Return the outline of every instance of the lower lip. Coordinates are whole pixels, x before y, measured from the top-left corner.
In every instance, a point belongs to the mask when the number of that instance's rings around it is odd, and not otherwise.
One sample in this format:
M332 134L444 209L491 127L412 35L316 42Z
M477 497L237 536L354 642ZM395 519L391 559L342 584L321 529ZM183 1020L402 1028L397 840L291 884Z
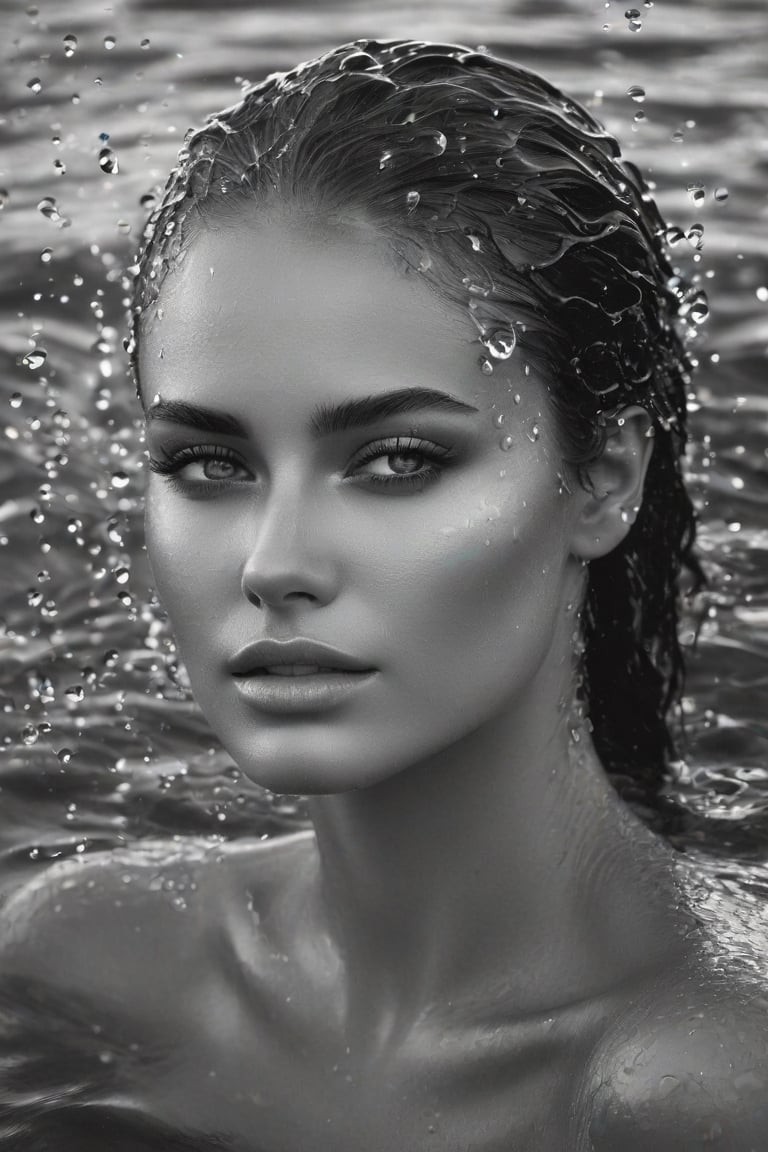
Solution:
M314 712L341 703L366 684L370 683L376 674L375 670L363 672L350 672L340 671L293 676L262 674L235 677L235 684L242 697L262 710L275 713Z

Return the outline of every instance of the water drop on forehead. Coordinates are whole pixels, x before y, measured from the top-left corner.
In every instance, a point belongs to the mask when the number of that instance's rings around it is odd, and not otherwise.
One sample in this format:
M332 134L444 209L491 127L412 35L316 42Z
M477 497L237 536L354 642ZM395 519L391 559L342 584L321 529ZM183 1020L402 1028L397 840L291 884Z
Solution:
M481 341L486 348L494 358L505 360L509 358L512 354L516 345L516 336L514 331L510 329L494 333L493 336Z
M499 446L502 451L509 451L513 447L514 441L512 436L506 435L499 440Z

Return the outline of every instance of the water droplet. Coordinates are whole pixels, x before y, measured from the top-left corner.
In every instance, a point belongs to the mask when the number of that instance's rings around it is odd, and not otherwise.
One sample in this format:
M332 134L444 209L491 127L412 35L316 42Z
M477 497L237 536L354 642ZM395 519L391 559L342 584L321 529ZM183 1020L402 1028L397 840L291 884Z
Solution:
M46 248L41 251L40 258L43 263L50 263L52 259L53 253L51 248Z
M80 685L74 685L66 688L64 694L68 700L75 702L79 702L83 700L84 696L84 688Z
M78 45L78 41L76 36L72 34L68 34L63 37L64 52L66 57L71 57L77 49Z
M115 153L109 147L103 147L99 153L99 166L104 172L110 175L118 173L119 169L118 159Z
M470 241L473 250L477 252L481 250L480 238L469 230L466 230L465 233Z
M633 115L633 121L637 123L641 123L647 119L646 115L644 111L640 110Z
M42 89L42 85L41 81L37 76L27 82L27 87L35 94L39 93Z
M764 286L761 286L756 289L756 296L759 301L764 302L768 302L768 287Z
M128 582L130 578L130 570L126 568L119 568L114 573L116 582L122 585Z
M526 433L528 439L532 442L536 442L540 439L541 431L539 425L534 421L529 426Z
M52 197L45 197L39 201L37 207L39 212L45 217L53 222L58 222L62 219L59 212L56 204L56 200Z
M112 667L119 661L119 652L116 650L109 650L104 653L103 662L105 666Z
M58 158L54 160L53 165L54 169L59 175L63 175L66 171L66 165L62 160Z
M156 196L150 193L143 195L140 199L140 206L149 211L153 209L156 203Z
M628 27L629 31L635 32L642 29L642 24L641 20L629 20Z
M717 187L714 192L714 199L719 202L722 202L728 199L729 195L729 190L725 187Z
M514 440L512 436L506 434L499 442L499 446L502 451L508 451L512 448L514 444Z
M39 737L39 733L35 727L31 725L27 725L22 731L21 735L23 743L26 745L32 745L36 743Z
M140 43L140 49L146 50L150 47L150 43L151 43L149 38L143 38Z
M695 299L690 305L689 314L694 323L699 325L705 322L709 314L709 307L705 297L701 296Z
M704 228L702 224L698 223L693 223L686 234L686 238L692 247L698 249L702 248L703 242Z
M73 752L68 748L64 747L58 751L57 756L60 762L67 764L72 760Z
M414 191L408 191L406 195L406 199L409 211L413 211L418 206L420 199L420 195L418 191L412 190Z
M516 335L514 331L510 329L494 333L492 337L481 341L485 347L494 358L505 360L511 356L516 344Z
M21 393L16 392L11 395L10 402L11 407L15 408L19 408L23 402L23 398Z
M129 482L129 478L123 471L117 471L111 475L111 487L119 489L126 487Z
M505 416L502 412L494 417L494 421L493 422L495 426L499 427L503 426L505 420Z
M32 370L36 370L42 367L47 358L47 352L41 348L36 348L22 358L22 364Z
M638 103L642 103L646 97L645 89L638 85L632 85L627 91L627 95L634 101Z
M687 191L690 198L695 204L700 204L704 201L706 194L706 190L703 184L697 183L693 183L688 185Z
M131 222L124 220L118 220L117 225L118 229L121 233L126 234L130 233L131 229Z
M109 35L104 38L103 44L106 50L112 50L116 45L116 39L113 35Z
M492 374L493 370L493 365L490 360L485 357L479 357L478 363L482 372L487 375Z
M10 195L7 189L4 188L0 188L0 210L3 210L10 199Z

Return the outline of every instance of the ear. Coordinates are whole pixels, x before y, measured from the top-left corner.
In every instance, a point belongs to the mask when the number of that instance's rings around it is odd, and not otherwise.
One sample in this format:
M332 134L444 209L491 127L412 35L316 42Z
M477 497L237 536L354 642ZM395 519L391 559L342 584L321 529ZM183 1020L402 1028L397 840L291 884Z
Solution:
M579 486L577 490L577 512L571 535L571 550L580 559L589 560L606 555L619 545L629 532L642 503L644 480L653 449L652 421L646 410L637 405L631 405L610 418L606 443L600 458L585 470L592 490Z

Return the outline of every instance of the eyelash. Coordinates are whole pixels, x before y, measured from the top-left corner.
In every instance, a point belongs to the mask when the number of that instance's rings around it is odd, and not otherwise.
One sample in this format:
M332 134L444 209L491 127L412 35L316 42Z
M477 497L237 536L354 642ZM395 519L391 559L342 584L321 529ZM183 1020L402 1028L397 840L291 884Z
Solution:
M442 465L456 456L452 446L444 447L423 440L410 437L396 437L385 440L379 440L367 445L355 464L358 468L382 456L417 455L433 462L416 474L385 476L369 475L365 482L375 487L423 488L437 480L443 471ZM235 455L228 449L219 445L192 445L162 459L150 457L148 463L150 470L164 476L170 485L180 490L222 488L228 488L240 481L226 480L185 481L178 474L185 465L193 461L213 458L230 461L243 467Z

